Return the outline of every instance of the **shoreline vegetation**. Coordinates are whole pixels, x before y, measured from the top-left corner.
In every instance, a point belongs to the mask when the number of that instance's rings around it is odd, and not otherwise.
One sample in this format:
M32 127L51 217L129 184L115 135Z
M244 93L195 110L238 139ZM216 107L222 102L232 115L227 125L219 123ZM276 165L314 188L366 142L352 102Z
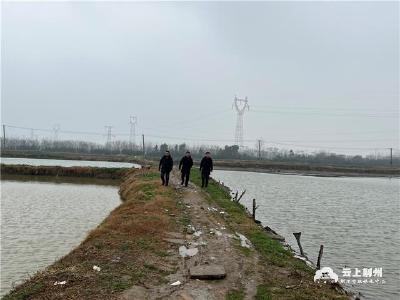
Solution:
M314 283L313 276L315 271L303 261L295 258L293 253L278 241L270 237L261 225L255 223L242 204L232 201L230 191L214 180L211 181L207 190L203 190L198 187L201 180L198 170L192 171L192 183L188 189L182 189L178 183L178 174L173 174L171 187L160 186L158 171L152 168L125 170L119 192L122 202L105 220L89 233L85 240L77 247L44 270L38 272L4 296L4 300L21 299L192 299L193 293L218 299L350 299L350 295L338 284ZM204 281L190 279L190 270L195 265L209 265L214 260L226 268L226 279ZM179 254L178 248L181 243L187 245L198 243L199 254L189 258L182 258ZM242 247L239 241L231 237L239 232L251 242L251 248ZM194 226L203 230L200 240L190 229ZM221 232L209 227L217 224L221 227ZM178 286L171 286L178 278L181 282Z
M364 166L342 165L333 165L289 162L279 162L264 160L224 160L214 159L214 166L215 170L223 170L242 171L257 172L279 174L294 174L315 176L338 177L344 176L359 177L400 177L400 166ZM13 150L4 150L1 154L2 157L49 159L78 160L108 161L121 162L126 162L139 164L143 166L158 166L158 160L152 159L143 159L143 157L126 155L103 155L95 155L76 153L52 152L29 151ZM196 167L199 162L195 162Z

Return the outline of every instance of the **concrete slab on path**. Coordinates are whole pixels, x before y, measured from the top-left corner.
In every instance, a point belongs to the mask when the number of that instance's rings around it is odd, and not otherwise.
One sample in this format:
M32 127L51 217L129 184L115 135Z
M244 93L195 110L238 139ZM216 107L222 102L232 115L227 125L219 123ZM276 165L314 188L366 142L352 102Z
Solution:
M195 279L211 280L216 279L222 279L226 277L226 272L224 267L220 265L199 265L193 267L189 268L190 278Z

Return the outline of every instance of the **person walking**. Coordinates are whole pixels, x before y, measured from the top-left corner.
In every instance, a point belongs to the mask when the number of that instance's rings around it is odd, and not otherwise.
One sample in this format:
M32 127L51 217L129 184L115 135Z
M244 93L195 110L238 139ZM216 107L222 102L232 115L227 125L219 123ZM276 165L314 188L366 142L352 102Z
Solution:
M213 171L213 160L212 160L210 152L207 151L202 159L200 164L200 168L202 180L202 187L207 187L208 185L210 173Z
M162 185L168 186L169 180L169 175L172 170L173 166L173 160L168 150L166 150L164 155L163 156L160 160L159 165L159 171L161 171L161 175Z
M185 187L189 186L188 185L190 175L190 171L193 165L193 160L189 151L186 151L185 156L184 155L180 161L179 168L180 171L181 169L181 185L185 184Z

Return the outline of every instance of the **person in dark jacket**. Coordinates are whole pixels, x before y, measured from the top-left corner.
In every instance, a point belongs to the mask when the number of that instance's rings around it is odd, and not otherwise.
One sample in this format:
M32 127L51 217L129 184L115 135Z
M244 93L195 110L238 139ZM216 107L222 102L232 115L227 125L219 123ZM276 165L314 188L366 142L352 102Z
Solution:
M169 180L169 175L172 170L173 166L173 160L168 150L166 150L164 156L160 159L159 166L159 171L161 171L161 175L162 185L168 186Z
M181 171L181 185L182 185L185 183L186 188L188 185L190 175L190 171L193 165L193 160L189 151L186 151L186 154L182 158L180 161L179 168Z
M209 178L210 174L213 170L213 163L210 152L207 151L202 159L200 164L200 168L202 180L202 187L207 187L208 185Z

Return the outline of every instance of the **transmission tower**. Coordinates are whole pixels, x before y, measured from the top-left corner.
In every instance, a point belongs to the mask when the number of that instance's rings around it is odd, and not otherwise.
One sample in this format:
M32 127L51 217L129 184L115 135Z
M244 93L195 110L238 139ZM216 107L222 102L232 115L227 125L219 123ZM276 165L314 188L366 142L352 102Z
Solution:
M60 129L60 124L55 124L53 127L53 132L54 134L53 141L57 141L58 140L58 136Z
M130 134L129 141L131 150L133 150L134 147L136 143L135 142L135 138L136 134L135 132L137 121L137 117L135 116L130 116L129 125L130 123Z
M243 119L244 113L246 109L249 110L248 100L246 96L244 99L240 99L235 96L234 101L232 106L236 109L237 115L236 125L235 132L235 144L239 146L239 147L243 147Z
M107 148L111 148L111 144L112 130L112 126L105 126L105 127L107 130L107 137L106 146Z

